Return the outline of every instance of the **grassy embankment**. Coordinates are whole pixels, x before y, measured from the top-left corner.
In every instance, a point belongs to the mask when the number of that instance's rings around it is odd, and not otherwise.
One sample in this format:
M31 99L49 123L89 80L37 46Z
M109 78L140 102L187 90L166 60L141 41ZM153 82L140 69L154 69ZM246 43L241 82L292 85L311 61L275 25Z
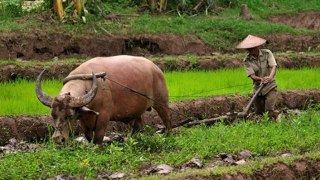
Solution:
M107 21L103 18L87 17L88 21L86 24L80 23L76 24L72 23L61 23L58 21L47 23L35 20L38 18L24 18L25 20L20 20L16 17L1 16L0 21L0 32L19 31L27 32L36 29L44 29L49 32L65 32L77 35L90 33L97 34L115 34L122 35L148 33L154 34L159 33L165 33L169 32L184 35L190 35L202 39L216 49L221 50L231 47L234 47L234 43L237 42L247 35L250 34L262 35L278 33L288 33L296 35L301 34L319 34L319 31L297 29L281 24L275 24L267 22L264 18L269 15L289 13L295 13L305 11L320 11L320 3L316 0L311 0L306 3L302 1L294 0L285 0L280 2L275 0L266 2L262 0L255 1L251 0L249 1L242 0L235 2L231 8L225 8L220 12L205 16L200 13L196 16L190 16L186 15L178 16L175 10L170 13L156 16L145 13L141 14L137 17L123 18L111 21ZM128 3L117 3L107 2L108 12L116 14L136 14L138 11L138 7L129 5ZM240 9L241 3L247 3L255 19L250 21L247 21L238 17Z
M59 148L50 142L41 144L43 148L36 152L24 153L20 152L13 154L0 154L0 179L39 179L55 176L61 174L67 174L79 177L94 178L101 172L129 172L133 173L138 171L140 165L144 162L149 162L154 165L165 164L172 166L178 166L188 161L194 157L198 157L203 160L206 164L210 163L212 157L222 152L231 153L237 153L243 150L249 150L255 155L256 159L249 160L246 165L234 167L221 167L211 170L193 171L172 176L179 177L186 175L190 175L198 173L205 176L239 171L250 173L263 167L263 165L285 160L290 162L291 160L304 157L310 157L319 159L320 141L319 143L320 133L319 129L320 123L319 105L306 111L299 115L291 115L282 120L282 122L274 123L269 121L266 116L258 123L250 121L243 121L230 126L221 124L211 127L200 126L189 129L183 128L176 132L168 136L154 134L150 129L135 137L130 138L126 141L122 143L115 142L110 145L106 145L100 148L91 144L87 145L78 145L71 143ZM301 153L312 153L290 158L272 158L261 160L261 156L265 156L272 152L284 151L285 149L297 155Z
M245 56L247 54L239 51L240 53L231 53L212 55L207 55L201 56L190 54L175 56L152 56L148 57L148 56L145 57L154 62L175 62L183 60L192 63L195 67L195 71L197 68L197 64L201 61L205 60L220 61L222 62L234 60L242 60ZM65 59L57 60L37 61L33 60L23 61L17 61L13 59L12 60L6 59L0 59L0 66L11 65L15 65L25 67L32 67L36 66L45 68L49 68L53 65L61 65L82 63L91 58L83 59L67 58ZM277 60L280 59L290 59L293 63L302 65L305 65L300 63L303 62L307 59L312 60L320 58L320 52L298 52L291 51L287 52L275 52L273 53Z
M251 92L251 80L247 78L243 68L233 69L213 71L199 71L177 72L179 71L165 73L167 83L171 102L185 100L200 98L217 95L242 94L247 94ZM16 115L27 114L31 115L38 114L48 114L49 109L41 104L37 99L34 92L35 82L20 80L13 83L9 82L0 83L1 90L0 99L0 115ZM280 69L277 74L278 90L295 89L320 89L320 82L317 77L320 77L320 72L319 68L302 68L304 69L292 70ZM61 81L55 80L51 80L47 81L44 81L43 86L44 91L53 96L58 94L59 90L62 86Z

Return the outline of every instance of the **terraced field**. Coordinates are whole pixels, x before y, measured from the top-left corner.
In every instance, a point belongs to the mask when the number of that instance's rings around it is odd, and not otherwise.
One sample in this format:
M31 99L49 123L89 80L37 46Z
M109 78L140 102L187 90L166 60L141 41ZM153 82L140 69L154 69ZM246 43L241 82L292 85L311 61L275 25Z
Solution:
M78 25L76 20L68 19L62 22L55 18L51 11L39 11L23 14L11 14L7 11L0 11L0 179L119 179L229 179L235 178L254 179L258 178L307 179L318 178L320 174L319 168L320 136L318 129L320 121L320 88L319 19L320 3L315 0L306 2L292 1L230 1L228 6L217 5L210 13L180 14L184 8L170 9L165 14L157 15L146 11L141 13L136 6L129 6L127 2L105 2L109 14L102 18L88 16L87 23ZM42 105L37 99L34 91L36 78L43 69L48 69L42 88L51 96L57 95L62 86L62 80L75 68L92 57L125 54L143 56L151 60L164 72L169 91L170 106L170 118L175 126L189 117L194 121L222 116L242 111L252 96L252 83L243 70L242 63L245 53L234 49L235 45L248 34L254 34L266 38L270 42L265 46L274 52L278 65L276 79L278 83L279 99L276 107L281 113L277 122L272 122L267 115L256 116L251 113L249 117L216 122L213 126L200 125L192 128L182 127L176 128L169 134L160 134L156 132L163 123L154 110L143 114L144 128L140 134L130 136L130 125L117 122L109 122L104 146L97 146L92 143L80 143L71 141L61 146L55 145L50 137L53 132L53 123L50 113L50 109ZM239 17L239 11L242 3L246 3L253 14L253 19L249 20ZM80 127L76 125L72 134L73 139L83 135ZM5 8L5 2L0 5L0 10Z

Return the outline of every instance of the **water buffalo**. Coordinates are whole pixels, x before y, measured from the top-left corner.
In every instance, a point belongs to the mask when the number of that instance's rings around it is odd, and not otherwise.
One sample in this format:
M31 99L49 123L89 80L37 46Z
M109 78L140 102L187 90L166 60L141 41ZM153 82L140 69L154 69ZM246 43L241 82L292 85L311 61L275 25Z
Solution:
M121 55L122 56L104 57L96 57L85 62L71 72L68 77L78 77L80 78L68 78L72 80L66 82L57 97L51 97L44 93L41 87L41 81L44 71L41 72L36 81L36 94L41 103L51 108L51 112L54 122L55 131L52 137L56 143L61 143L68 140L70 129L74 124L78 119L88 141L91 141L93 137L93 142L97 144L101 144L109 121L120 121L130 123L133 128L133 132L137 131L142 127L141 119L141 115L147 110L155 109L158 113L167 129L171 130L171 122L169 118L168 103L168 93L166 84L163 73L157 66L146 58L133 56ZM91 73L97 73L100 72L106 72L106 79L101 78L97 78ZM84 79L80 77L91 75L91 79Z

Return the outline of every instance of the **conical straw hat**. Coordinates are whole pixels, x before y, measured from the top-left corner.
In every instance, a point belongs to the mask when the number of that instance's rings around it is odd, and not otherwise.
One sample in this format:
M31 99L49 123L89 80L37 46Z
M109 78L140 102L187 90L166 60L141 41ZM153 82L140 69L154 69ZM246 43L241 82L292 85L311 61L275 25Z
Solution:
M238 44L236 48L239 49L247 49L259 46L264 44L265 42L266 44L266 40L262 38L251 35L248 35L243 41Z

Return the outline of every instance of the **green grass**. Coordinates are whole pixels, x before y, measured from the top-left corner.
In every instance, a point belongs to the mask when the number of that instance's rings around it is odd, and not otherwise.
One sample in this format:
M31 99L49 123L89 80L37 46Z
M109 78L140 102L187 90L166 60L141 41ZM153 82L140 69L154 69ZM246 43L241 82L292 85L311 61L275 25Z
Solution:
M117 20L107 21L103 18L87 17L89 23L85 24L81 23L76 24L72 23L61 23L58 20L52 23L45 23L37 21L32 15L24 21L18 21L19 18L6 17L0 18L0 32L17 31L23 31L27 37L29 32L35 29L45 29L49 34L53 32L63 32L79 36L83 34L98 34L103 35L107 33L118 35L132 35L144 33L156 34L157 33L174 33L184 35L190 35L195 38L200 38L209 44L214 48L218 50L224 50L235 46L235 44L249 34L264 35L278 33L289 33L295 35L300 34L317 36L320 32L309 30L297 29L281 24L275 24L267 22L263 18L269 15L283 13L291 13L311 10L320 11L320 1L312 0L306 2L295 0L293 1L287 0L279 2L274 0L266 2L261 0L255 1L251 0L245 1L256 18L251 21L244 20L238 17L240 6L243 2L239 1L231 8L226 8L218 15L203 16L201 13L196 16L190 16L184 15L180 17L173 13L158 15L152 15L148 13L144 13L137 17L124 18ZM138 8L124 3L111 3L107 8L108 12L116 14L135 14Z
M240 173L248 175L252 175L257 172L261 171L265 166L271 166L277 163L284 163L288 165L292 165L292 163L298 161L307 159L312 162L313 161L319 161L320 157L320 153L318 151L314 152L308 153L301 155L293 155L289 157L270 157L260 158L253 160L246 161L246 164L239 166L220 166L222 167L217 166L212 169L206 169L208 168L200 169L193 169L182 172L175 172L170 174L165 177L165 179L191 179L197 177L197 179L217 179L217 177L227 174L236 174ZM143 177L137 179L156 180L160 180L164 178L163 176L159 175L155 175L151 176Z
M180 71L170 72L166 72L165 75L169 91L170 100L171 102L201 98L218 95L243 94L247 94L252 92L252 86L250 78L247 78L245 71L241 68L234 69L211 71L190 71L186 72ZM30 81L20 80L14 83L8 82L0 83L1 92L0 97L0 115L16 115L27 114L31 115L38 114L48 114L49 109L41 104L36 97L34 90L35 83ZM279 69L277 74L278 90L297 89L320 89L320 82L318 79L320 76L320 68L304 68L295 70ZM61 81L55 80L50 80L48 81L44 81L43 88L45 92L52 96L57 95L62 85Z
M274 0L270 0L266 1L260 0L240 0L238 4L247 4L249 8L254 14L259 15L257 14L264 16L274 14L284 14L301 12L308 11L319 11L320 9L320 2L316 0L301 1L299 0L280 0L282 1Z
M24 61L8 60L4 60L0 59L0 66L9 65L13 65L24 66L28 67L29 66L38 66L49 67L53 65L69 64L73 64L82 63L86 61L86 59L85 59L68 58L66 59L61 60L43 61Z
M174 33L184 35L190 35L196 38L202 39L216 49L223 50L233 47L242 39L249 34L260 35L278 33L290 33L296 35L300 34L309 35L315 35L320 34L316 31L296 29L282 24L272 24L262 20L245 21L245 20L234 18L212 17L178 17L158 16L156 17L148 15L142 15L137 18L124 19L117 23L109 22L110 23L98 22L94 24L85 24L80 28L77 26L66 24L67 25L61 24L45 25L42 27L48 29L49 33L59 30L68 33L80 35L81 34L94 33L94 29L99 34L103 34L105 33L104 29L113 34L124 34L122 35L130 34L132 35L144 33L156 34L157 33ZM35 27L42 28L38 23L22 24L22 25L11 20L12 21L3 22L4 26L0 26L0 32L3 31L19 30L19 25L25 32L29 29L34 29Z
M21 114L18 112L22 112L22 114L48 114L49 110L48 108L43 108L43 106L38 100L35 94L35 82L31 82L24 80L19 80L13 83L8 82L6 83L0 83L1 89L1 100L0 108L2 112L0 114L5 115L16 115ZM43 87L47 93L53 95L57 95L59 91L62 86L62 82L55 80L48 81L43 81ZM36 113L30 113L34 111Z
M178 18L170 17L152 17L148 15L145 15L135 19L133 18L122 24L129 28L116 28L115 30L118 32L136 34L143 32L152 34L164 32L172 32L178 34L190 34L203 40L211 45L217 49L226 49L229 47L234 47L237 42L241 39L249 34L254 34L258 35L278 33L305 34L311 34L314 32L307 30L297 30L288 26L280 24L272 24L265 21L260 20L248 21L236 18L207 17L182 17Z
M175 56L152 56L148 57L148 56L145 57L154 62L164 61L169 62L173 62L186 61L190 62L196 66L195 70L199 64L199 61L209 60L214 61L221 61L221 62L225 61L240 60L245 57L246 53L240 52L238 53L226 54L206 55L200 56L192 54L188 54ZM78 59L74 58L66 58L66 59L42 61L35 60L21 61L12 60L6 59L0 59L0 66L10 65L14 65L26 67L35 66L41 66L48 67L53 65L57 65L72 64L83 63L90 58L83 59L85 58ZM308 60L313 59L318 59L320 56L320 52L316 51L304 52L299 52L289 51L287 52L274 52L274 56L275 56L277 60L282 59L288 59L298 64L306 59ZM304 65L303 62L299 64Z
M198 157L206 163L210 162L210 158L221 152L231 153L235 154L243 150L249 150L257 157L263 156L273 152L288 150L295 154L303 152L316 152L320 150L320 132L318 127L320 127L320 120L319 105L299 115L291 115L277 124L268 120L266 115L259 123L248 121L244 121L231 125L218 124L212 127L199 126L191 129L182 128L177 132L167 136L156 134L150 129L145 131L138 136L130 138L126 141L122 143L115 143L101 147L90 145L78 145L71 143L62 147L56 147L50 142L46 143L42 143L42 149L36 152L24 153L20 152L13 154L4 154L0 155L0 179L39 179L52 177L61 174L67 174L79 177L82 176L91 179L96 177L98 173L109 172L137 172L140 165L144 162L149 162L154 165L165 164L172 166L178 166L188 161L194 157ZM255 168L259 168L259 160L256 160Z

